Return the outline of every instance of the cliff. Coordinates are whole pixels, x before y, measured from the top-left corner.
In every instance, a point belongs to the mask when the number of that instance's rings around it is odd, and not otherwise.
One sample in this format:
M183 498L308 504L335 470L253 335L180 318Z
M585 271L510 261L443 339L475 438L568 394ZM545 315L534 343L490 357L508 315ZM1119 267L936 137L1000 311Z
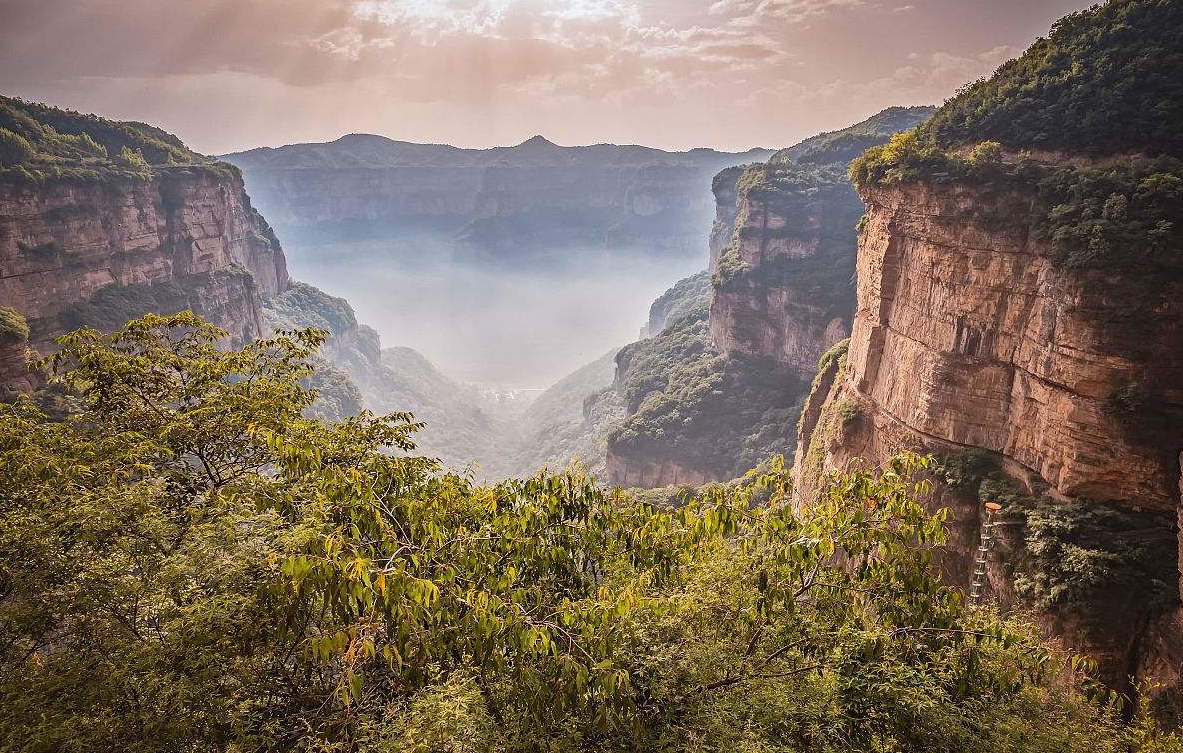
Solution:
M849 332L855 294L853 285L856 231L864 207L845 172L851 144L883 143L898 129L914 126L932 114L933 108L893 108L841 131L820 135L777 153L770 162L727 168L712 180L717 210L710 237L710 289L698 292L699 278L683 280L655 303L648 332L651 338L623 349L617 359L616 391L625 406L626 418L609 436L606 461L610 482L630 486L696 485L735 478L774 454L791 455L796 445L796 424L820 355Z
M988 591L1005 607L1021 604L1040 613L1045 629L1100 660L1103 680L1127 691L1126 677L1166 683L1157 696L1162 712L1177 714L1183 632L1180 628L1177 522L1180 511L1180 450L1183 445L1183 298L1183 236L1180 232L1183 165L1166 140L1144 145L1146 129L1128 128L1127 148L1106 156L1096 149L1140 118L1144 87L1113 87L1124 78L1160 87L1158 117L1172 117L1182 99L1178 79L1155 74L1179 63L1183 14L1166 2L1117 2L1066 19L1024 56L952 101L916 133L869 152L852 166L868 214L858 251L858 307L847 354L836 353L824 363L803 416L796 457L799 497L807 502L821 473L854 463L875 466L904 449L936 453L943 463L932 505L951 507L952 539L940 567L955 581L967 586L985 499L1003 504L1000 541L988 569ZM1007 131L1012 119L1061 112L1064 98L1103 102L1117 113L1075 144L1054 129L1044 130L1045 149L1022 151L1032 133ZM1088 61L1102 55L1123 65L1100 74ZM1046 98L1017 105L1010 95L1021 88ZM1137 150L1161 154L1155 160L1137 155ZM1157 122L1149 132L1171 131Z
M933 114L933 107L891 108L841 131L821 134L775 154L769 162L722 172L713 183L718 207L711 242L711 268L715 278L710 314L710 337L720 352L768 357L787 365L805 382L813 377L819 356L849 332L854 302L853 284L857 226L864 206L845 173L853 150L885 142L893 133L914 127Z
M166 313L189 308L229 330L237 343L263 334L262 299L284 290L288 283L285 258L274 233L251 204L236 170L166 144L165 157L175 164L149 165L140 151L124 146L120 160L110 160L103 139L138 144L151 155L157 131L138 124L122 124L0 97L0 128L22 128L33 148L26 159L0 173L0 305L17 311L28 321L28 343L39 352L52 352L55 338L84 324L110 330L146 312ZM25 385L6 379L9 389L28 389ZM87 151L82 157L71 151L82 143Z
M600 145L562 148L539 136L516 146L481 150L399 142L372 135L349 135L329 144L306 144L251 150L224 158L242 168L252 196L285 237L315 243L326 237L383 238L394 228L401 232L428 232L451 253L500 260L549 259L566 246L639 250L654 256L685 255L699 249L709 227L712 208L709 177L728 165L769 157L767 149L734 154L698 149L687 152L669 152L637 146Z

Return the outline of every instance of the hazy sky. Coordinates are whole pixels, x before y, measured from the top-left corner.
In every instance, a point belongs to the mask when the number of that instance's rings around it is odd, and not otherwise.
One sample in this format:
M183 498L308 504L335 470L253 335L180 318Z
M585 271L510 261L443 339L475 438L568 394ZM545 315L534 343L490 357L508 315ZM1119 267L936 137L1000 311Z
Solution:
M1057 17L1091 3L1071 0L0 0L0 92L114 117L147 121L172 130L201 152L220 153L261 145L328 140L349 132L373 132L399 139L476 146L513 144L539 132L560 143L628 142L671 148L783 146L816 132L845 125L889 105L939 103L960 85L988 73L1046 31Z

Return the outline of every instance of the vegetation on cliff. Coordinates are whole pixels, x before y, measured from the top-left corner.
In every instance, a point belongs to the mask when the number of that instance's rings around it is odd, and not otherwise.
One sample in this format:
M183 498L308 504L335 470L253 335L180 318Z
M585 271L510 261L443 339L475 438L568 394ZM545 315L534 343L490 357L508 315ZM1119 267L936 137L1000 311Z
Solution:
M708 307L712 292L710 271L704 270L679 281L669 288L651 304L646 330L647 336L656 336L669 324L677 321L696 310Z
M9 307L0 307L0 342L19 342L28 340L30 332L26 319L17 311Z
M424 459L389 454L413 449L414 425L406 414L360 415L335 423L305 416L315 396L302 385L325 334L306 330L232 349L218 347L223 333L188 314L145 318L110 336L87 330L66 337L51 366L57 380L81 399L79 414L51 422L27 401L4 407L0 428L0 700L6 712L0 743L5 750L205 750L702 751L1058 751L1179 750L1179 742L1144 725L1122 732L1109 708L1089 703L1079 675L1019 624L1004 624L988 610L972 610L929 569L931 549L944 539L943 517L923 510L925 459L897 458L882 473L833 476L815 505L799 512L789 502L788 478L778 466L748 485L720 488L674 512L601 490L576 474L548 475L478 487Z
M795 425L802 388L792 371L772 359L735 355L729 358L717 352L708 335L706 309L701 309L667 326L658 336L625 347L617 356L618 381L615 389L623 400L628 416L608 437L608 448L614 454L646 461L671 461L720 479L734 478L772 455L791 453L795 443Z
M145 179L151 176L154 168L185 166L227 175L235 168L189 150L178 138L156 127L136 122L115 121L14 98L0 96L0 182L40 182L53 179L95 181L124 178Z
M1183 100L1178 73L1183 67L1183 7L1173 0L1111 0L1092 9L1068 15L1057 22L1046 39L1040 39L1020 57L1003 65L991 78L972 83L950 100L919 132L943 149L981 140L996 140L1009 149L1038 149L1102 155L1136 152L1149 155L1168 154L1183 157L1183 137L1177 125L1183 121Z
M1183 138L1177 125L1183 121L1183 90L1177 73L1183 66L1183 8L1171 0L1111 0L1088 10L1066 16L1056 23L1047 39L1040 39L1021 56L1003 65L992 77L972 83L943 105L930 120L908 133L894 137L889 145L870 149L851 167L855 182L904 182L921 177L946 178L973 177L974 168L993 178L1005 152L1061 153L1101 157L1138 155L1183 157Z
M863 153L867 148L884 143L894 134L910 130L927 120L936 112L938 108L927 106L910 107L890 107L861 122L840 130L819 134L778 152L769 160L769 164L846 164Z

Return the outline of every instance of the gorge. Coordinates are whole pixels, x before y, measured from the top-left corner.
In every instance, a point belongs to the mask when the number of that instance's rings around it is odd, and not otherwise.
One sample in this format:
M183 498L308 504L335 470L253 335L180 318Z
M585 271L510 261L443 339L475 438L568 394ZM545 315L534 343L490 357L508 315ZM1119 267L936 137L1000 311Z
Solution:
M387 742L399 736L372 720L439 718L487 731L502 721L454 709L501 708L558 738L576 728L569 750L621 749L657 728L648 750L684 750L684 719L727 728L697 749L774 750L812 750L829 725L865 750L957 752L1003 728L997 750L1023 750L1048 708L1114 725L1141 718L1183 725L1183 83L1183 6L1172 0L1115 0L1066 17L1022 54L935 107L895 107L784 149L670 151L608 144L564 148L538 136L512 147L466 149L365 135L206 157L160 129L0 96L0 454L11 466L0 480L0 544L0 617L32 624L29 654L59 662L56 631L86 630L87 619L46 617L55 599L13 597L41 587L36 546L59 541L46 594L69 580L72 551L137 531L98 575L134 614L108 633L171 646L159 690L220 683L220 670L185 663L213 645L234 655L233 671L266 675L251 692L286 699L274 718L341 711L326 727ZM169 397L125 417L119 379L48 383L60 337L83 326L114 333L139 316L187 310L229 333L211 352L246 354L238 372L208 353L187 371L120 345L74 367L89 376L114 362ZM307 372L254 344L306 327L327 333ZM642 720L602 749L581 705ZM250 703L236 699L216 712L271 734ZM145 572L168 579L150 615L138 613ZM224 432L214 458L186 449L212 425ZM188 390L211 372L214 398L188 414ZM232 589L199 639L204 589L216 594ZM1125 696L1125 709L1101 711L1086 694L1102 687ZM241 636L257 628L275 645L299 635L278 659ZM94 453L74 456L70 436L93 429ZM9 688L43 665L10 659ZM227 544L176 545L195 531ZM306 660L331 680L287 671ZM733 742L751 727L764 735L746 749ZM67 592L93 618L87 588ZM57 499L59 477L85 491ZM1159 751L1124 739L1113 750ZM272 390L242 398L257 377ZM791 712L759 716L788 697ZM52 497L52 515L25 512ZM375 701L367 683L396 690ZM139 555L170 563L142 570Z

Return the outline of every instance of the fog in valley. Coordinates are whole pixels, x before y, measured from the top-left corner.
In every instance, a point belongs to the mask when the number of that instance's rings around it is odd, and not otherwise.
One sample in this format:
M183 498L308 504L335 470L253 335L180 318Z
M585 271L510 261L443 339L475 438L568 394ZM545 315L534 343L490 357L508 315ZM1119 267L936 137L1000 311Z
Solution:
M358 321L378 329L384 346L408 346L421 352L441 370L457 380L501 390L544 388L613 348L637 340L652 301L677 280L707 266L705 242L700 256L685 255L659 258L638 249L568 248L539 264L458 258L449 238L413 233L403 237L394 229L387 240L284 241L292 276L348 300L357 313Z

